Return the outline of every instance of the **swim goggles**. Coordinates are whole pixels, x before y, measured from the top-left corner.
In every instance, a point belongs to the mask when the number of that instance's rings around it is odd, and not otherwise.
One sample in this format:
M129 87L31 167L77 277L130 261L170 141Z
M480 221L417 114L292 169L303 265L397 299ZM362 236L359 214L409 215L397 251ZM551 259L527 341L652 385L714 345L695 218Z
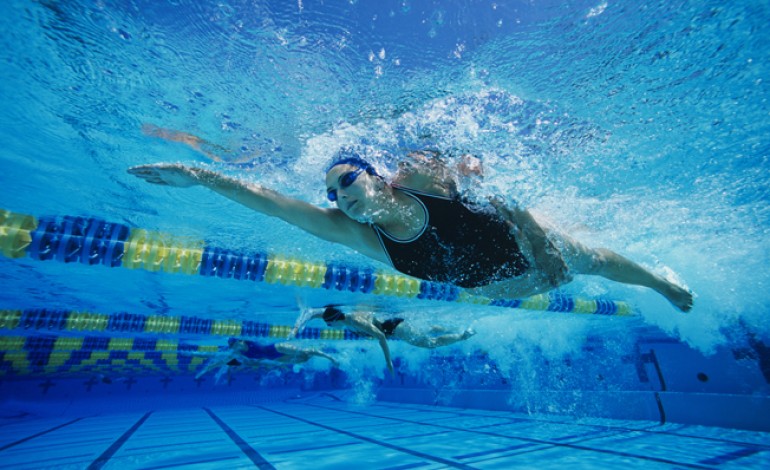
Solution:
M358 177L365 169L360 167L359 169L348 172L341 176L339 182L340 188L346 188L350 186L355 182ZM327 197L332 203L338 199L337 189L331 189L327 191Z

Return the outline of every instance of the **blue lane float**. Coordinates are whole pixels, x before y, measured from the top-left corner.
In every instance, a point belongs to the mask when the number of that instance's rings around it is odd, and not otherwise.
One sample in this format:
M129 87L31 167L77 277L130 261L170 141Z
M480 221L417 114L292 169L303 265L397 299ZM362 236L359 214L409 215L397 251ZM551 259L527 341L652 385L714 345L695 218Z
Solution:
M78 334L85 332L110 333L129 335L145 334L156 336L160 334L173 335L198 335L267 338L282 340L287 338L292 328L288 325L277 325L249 320L219 319L212 319L188 316L143 315L125 312L107 314L50 309L25 309L23 310L0 310L0 329L45 332L53 334L63 332ZM358 340L366 337L347 330L306 327L296 337L300 339L339 340ZM122 335L123 341L131 339ZM137 338L135 341L148 341Z
M207 245L203 240L191 240L92 218L65 216L36 218L30 215L20 214L0 209L0 254L12 258L29 257L37 260L94 265L203 276L368 294L439 301L467 303L528 310L621 316L634 315L633 309L626 302L603 299L581 299L556 291L521 299L492 299L472 294L453 285L420 280L390 271L332 263L315 262L265 253L245 254L226 249Z

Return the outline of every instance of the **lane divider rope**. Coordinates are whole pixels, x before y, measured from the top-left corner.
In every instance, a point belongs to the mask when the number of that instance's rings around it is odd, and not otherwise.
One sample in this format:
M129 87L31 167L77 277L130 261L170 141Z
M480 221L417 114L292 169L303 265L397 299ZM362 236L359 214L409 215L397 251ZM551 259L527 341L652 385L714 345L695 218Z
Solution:
M582 299L556 291L520 299L492 299L472 294L452 285L421 280L392 272L335 263L327 263L296 259L268 253L244 254L230 250L207 245L204 241L188 239L91 218L67 216L46 216L38 219L33 216L0 209L0 254L15 259L27 256L35 260L142 269L151 271L236 279L292 286L354 292L368 294L476 304L540 311L621 316L635 315L633 310L627 302L602 299Z

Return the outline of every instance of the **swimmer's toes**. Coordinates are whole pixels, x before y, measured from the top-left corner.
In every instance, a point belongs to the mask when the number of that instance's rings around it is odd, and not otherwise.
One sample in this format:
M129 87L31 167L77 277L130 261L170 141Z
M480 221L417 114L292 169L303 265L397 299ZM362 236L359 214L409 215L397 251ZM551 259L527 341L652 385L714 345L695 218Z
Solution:
M682 294L680 295L679 302L674 303L680 310L684 312L688 312L692 309L693 305L693 296L691 292L682 289Z
M688 301L683 311L687 312L691 310L693 306L694 302L693 297L691 293L687 293L689 294L688 299Z

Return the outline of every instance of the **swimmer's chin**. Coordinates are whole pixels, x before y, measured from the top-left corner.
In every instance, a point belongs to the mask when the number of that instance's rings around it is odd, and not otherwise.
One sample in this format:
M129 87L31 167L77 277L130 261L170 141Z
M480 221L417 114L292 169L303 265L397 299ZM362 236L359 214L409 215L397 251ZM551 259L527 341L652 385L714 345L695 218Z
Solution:
M371 214L367 214L355 213L346 212L346 215L351 219L357 222L364 224L369 224L373 223L373 218Z
M375 217L383 215L388 213L383 209L379 209L374 211L366 210L364 214L352 215L350 216L352 219L364 224L375 224Z
M351 216L349 217L357 222L364 224L372 224L374 221L372 216L368 215L349 215Z

